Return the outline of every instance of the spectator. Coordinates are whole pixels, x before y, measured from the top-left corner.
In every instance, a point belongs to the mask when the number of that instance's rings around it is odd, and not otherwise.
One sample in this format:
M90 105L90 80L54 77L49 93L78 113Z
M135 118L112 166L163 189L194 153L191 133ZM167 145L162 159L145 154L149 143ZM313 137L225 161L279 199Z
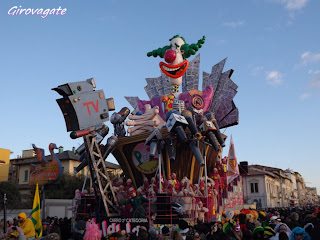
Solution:
M31 240L35 238L35 230L34 225L31 219L27 218L26 214L23 212L18 215L18 227L20 227L23 231L24 234L27 239L27 240ZM15 235L17 238L19 235L19 233L17 231L12 235Z
M276 235L270 239L273 240L279 240L279 234L282 232L286 233L289 239L291 232L291 231L289 227L284 223L280 223L278 224L277 225L274 230L276 233Z
M69 239L70 240L83 240L84 233L86 225L86 222L83 220L79 220L76 224L75 232L73 233Z
M299 219L299 214L295 212L292 212L291 215L291 221L292 222L288 223L288 226L291 230L297 227L300 227L300 225L298 221Z
M304 229L300 227L297 227L293 229L290 237L290 240L311 240L311 238L308 233L306 233Z

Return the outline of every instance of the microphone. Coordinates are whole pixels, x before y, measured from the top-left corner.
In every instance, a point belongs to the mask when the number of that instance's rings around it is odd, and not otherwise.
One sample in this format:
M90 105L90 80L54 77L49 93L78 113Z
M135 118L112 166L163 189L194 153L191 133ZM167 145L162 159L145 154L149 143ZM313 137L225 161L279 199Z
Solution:
M155 128L157 129L154 129L147 139L146 138L145 145L146 145L150 146L149 157L151 159L155 157L157 149L158 149L158 140L161 139L162 139L162 135L159 129Z
M216 132L215 130L214 133L219 143L222 147L225 147L225 143L224 141L221 133L217 122L215 118L215 116L213 112L208 112L207 110L204 114L208 119L208 120L212 122L216 128Z
M82 170L82 169L88 165L88 163L86 157L86 152L83 152L80 156L78 160L78 161L82 161L81 162L77 167L76 166L75 173L77 173Z
M200 138L200 134L196 125L194 122L192 112L188 110L183 110L185 111L182 111L181 115L184 116L188 123L188 127L190 130L192 134L193 135L197 138Z
M103 124L101 129L95 132L94 135L98 144L100 144L104 138L109 132L109 127L104 124ZM85 150L85 145L84 143L80 145L75 151L75 153L79 154L80 156Z
M116 146L118 141L118 137L116 136L112 136L107 139L107 143L102 150L103 152L103 159L104 161Z
M124 122L127 117L130 113L130 109L126 107L124 107L118 112L116 112L111 115L110 122L114 125L115 133L117 136L121 136L121 137L125 136L126 132L124 126Z
M167 150L170 161L175 161L175 152L174 143L172 138L168 139L166 142Z
M195 142L194 140L190 142L189 145L190 148L192 152L195 157L195 158L202 167L204 164L203 158L200 150L196 142L196 140Z
M219 146L215 139L214 132L216 129L212 122L208 120L206 116L198 114L196 118L197 124L199 127L201 134L206 137L209 141L209 142L215 150L216 151L220 150L219 149Z
M187 141L187 137L185 132L184 130L188 124L188 123L185 118L176 112L174 111L169 111L166 115L166 126L169 131L172 132L176 133L181 141L185 142Z
M174 99L172 105L172 110L177 111L180 113L185 110L185 102L182 100L180 100Z

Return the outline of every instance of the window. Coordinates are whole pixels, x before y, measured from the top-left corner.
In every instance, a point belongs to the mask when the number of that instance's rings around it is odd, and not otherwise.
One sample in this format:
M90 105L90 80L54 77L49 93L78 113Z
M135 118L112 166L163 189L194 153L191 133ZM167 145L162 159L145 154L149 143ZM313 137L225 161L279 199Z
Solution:
M258 193L259 192L258 189L258 183L250 183L251 191L251 193Z
M25 169L25 174L24 181L27 182L28 181L29 173L28 172L30 171L26 170Z
M61 167L61 171L63 175L64 172L64 167Z

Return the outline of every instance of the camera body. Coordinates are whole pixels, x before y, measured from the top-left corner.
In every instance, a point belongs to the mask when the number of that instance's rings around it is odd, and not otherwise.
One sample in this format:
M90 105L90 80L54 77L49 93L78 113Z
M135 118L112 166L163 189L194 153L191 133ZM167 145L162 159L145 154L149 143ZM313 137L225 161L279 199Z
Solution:
M72 131L85 130L89 129L94 130L95 126L100 125L104 122L109 120L109 111L112 111L111 107L113 103L113 99L106 99L102 90L95 90L96 86L93 78L85 80L87 81L72 82L64 84L52 89L60 94L63 98L58 99L56 100L64 116L67 129L67 131Z

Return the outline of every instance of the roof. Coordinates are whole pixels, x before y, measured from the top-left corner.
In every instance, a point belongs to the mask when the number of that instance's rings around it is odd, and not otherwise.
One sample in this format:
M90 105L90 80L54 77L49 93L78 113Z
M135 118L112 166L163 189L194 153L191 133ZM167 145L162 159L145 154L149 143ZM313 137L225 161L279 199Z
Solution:
M267 175L274 178L275 176L274 174L269 172L258 169L254 169L250 168L250 167L249 165L248 172L248 176L264 175Z
M120 165L106 161L105 160L105 164L106 168L113 169L121 169Z
M69 160L79 161L79 155L74 153L71 151L68 150L61 153L56 153L56 155L60 161ZM13 163L13 165L23 165L39 163L39 161L34 157L30 158L24 158L10 159L13 160L18 160L18 162L17 163ZM105 162L106 168L113 169L121 169L120 165L106 161ZM44 157L47 161L51 161L52 159L52 155L48 155Z
M78 161L79 157L79 155L74 153L71 151L68 150L61 153L56 153L56 155L60 161L67 160L73 160ZM17 163L13 163L13 165L22 165L34 163L39 163L39 161L34 157L30 158L23 158L11 159L14 160L18 160L18 162ZM45 156L45 158L47 161L51 161L52 160L52 156L50 155Z
M266 166L256 164L255 165L251 165L247 166L250 168L250 167L262 170L264 173L268 173L268 172L279 176L281 177L289 180L292 181L285 173L285 170L283 170L279 168L272 167ZM284 174L280 173L283 172L284 172Z

